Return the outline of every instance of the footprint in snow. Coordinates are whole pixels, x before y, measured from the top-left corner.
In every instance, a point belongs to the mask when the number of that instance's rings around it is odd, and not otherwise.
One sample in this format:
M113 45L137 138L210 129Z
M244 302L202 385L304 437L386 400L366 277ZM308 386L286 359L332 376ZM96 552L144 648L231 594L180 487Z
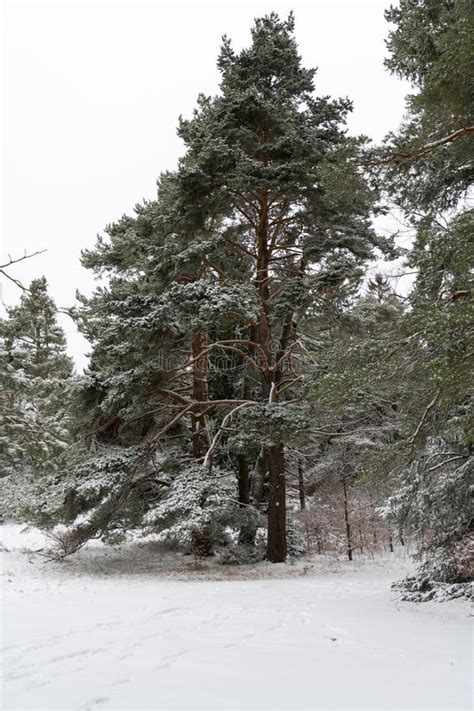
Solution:
M165 669L170 667L174 661L183 656L187 654L192 650L188 649L183 649L179 651L179 652L162 657L160 660L162 663L153 668L156 670Z
M92 699L91 699L84 704L79 707L78 706L78 711L92 711L94 707L107 702L110 699L107 697L97 697Z
M238 641L227 643L222 646L225 648L230 648L238 646L247 640L248 640L256 636L254 632L243 635Z

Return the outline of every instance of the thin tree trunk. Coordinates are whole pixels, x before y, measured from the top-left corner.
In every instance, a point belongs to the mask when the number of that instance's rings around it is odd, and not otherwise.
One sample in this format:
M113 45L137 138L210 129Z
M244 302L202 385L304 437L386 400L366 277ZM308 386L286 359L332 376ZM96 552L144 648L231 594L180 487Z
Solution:
M349 515L348 498L347 485L346 480L344 475L342 475L341 480L343 489L344 513L345 526L347 546L347 552L348 558L351 562L353 559L353 552L352 545L351 528Z
M362 530L360 522L358 524L359 543L359 548L361 555L363 552L363 541Z
M299 491L300 507L301 511L304 511L306 507L306 500L304 480L304 475L303 462L300 457L298 460L298 485Z

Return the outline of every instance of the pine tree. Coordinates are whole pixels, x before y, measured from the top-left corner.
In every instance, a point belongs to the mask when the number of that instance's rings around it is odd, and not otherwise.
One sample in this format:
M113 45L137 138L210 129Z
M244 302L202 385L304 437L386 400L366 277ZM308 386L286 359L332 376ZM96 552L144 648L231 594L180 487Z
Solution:
M28 290L22 296L18 306L7 309L8 319L0 321L0 384L0 458L3 475L9 475L9 480L5 483L4 498L8 500L10 488L19 483L16 477L27 475L33 482L37 476L57 471L60 456L70 440L67 409L69 385L72 381L72 362L66 353L66 340L63 331L57 323L55 304L47 292L46 278L33 280ZM21 493L27 498L31 492L25 491Z
M420 600L435 595L436 584L459 582L472 575L466 554L472 535L468 482L472 476L472 379L469 365L472 348L472 249L470 245L473 215L464 200L472 185L472 156L474 135L472 83L465 80L472 72L474 54L470 38L474 16L469 0L431 2L427 0L401 0L400 4L386 13L387 19L395 24L389 35L388 46L391 54L386 63L390 70L412 81L415 91L408 99L408 117L399 132L388 137L381 163L390 194L416 229L413 248L406 263L418 273L410 298L410 309L401 323L400 333L404 336L393 351L398 362L396 372L411 384L405 388L399 411L404 430L398 456L393 456L393 493L383 511L389 520L411 532L418 541L424 564L415 580L408 582L408 587Z
M371 253L373 247L380 244L369 227L368 215L375 199L352 162L360 147L359 142L345 138L342 127L351 103L346 100L333 101L314 97L314 71L302 68L295 41L293 15L284 22L273 14L255 21L250 47L237 55L226 37L217 63L222 75L221 94L213 99L201 97L193 119L181 121L180 133L188 149L178 171L183 212L191 222L201 226L209 218L224 220L227 228L223 235L230 249L245 253L255 291L258 317L250 329L247 340L259 373L260 387L254 398L284 416L283 409L299 379L291 377L290 363L299 343L295 318L327 285L344 282ZM277 562L286 557L284 447L289 431L275 427L273 441L264 448L269 477L268 532L268 559Z
M282 561L286 555L285 446L309 426L305 407L294 402L303 380L295 371L301 340L297 325L299 315L324 308L334 292L348 290L363 277L362 266L375 249L388 247L372 230L369 217L377 197L356 165L364 141L346 137L344 122L351 105L348 101L314 97L314 71L302 68L295 41L293 16L282 22L275 13L255 21L251 46L237 55L226 37L217 63L222 76L219 95L200 98L192 119L180 121L179 133L187 148L176 172L160 176L157 200L137 207L135 217L124 217L106 230L108 239L99 239L96 248L83 254L84 265L110 278L85 304L79 318L93 345L91 367L82 385L87 414L81 430L102 445L135 450L136 458L128 484L123 481L116 493L124 511L141 489L130 482L159 479L165 457L173 456L182 467L200 465L213 477L214 466L238 471L238 494L242 508L252 503L250 475L257 459L268 502L268 559ZM156 482L158 500L173 495L173 474L164 487ZM120 514L106 505L100 529Z
M473 179L474 129L474 97L473 82L466 79L472 76L474 68L474 53L471 39L474 28L474 14L471 0L401 0L399 4L385 12L387 20L393 24L387 43L390 54L385 64L391 72L412 82L415 91L407 97L407 117L399 131L388 136L382 151L385 184L390 183L392 195L413 222L419 222L423 215L455 208L469 190Z
M406 440L410 450L397 467L393 493L384 509L387 519L403 525L418 541L423 564L415 581L407 582L411 592L426 599L435 594L437 584L462 582L473 575L469 565L469 548L472 537L472 505L470 491L473 467L472 369L470 363L474 333L473 326L472 278L467 258L473 225L472 212L467 211L445 226L421 229L409 262L419 270L411 301L412 309L406 318L407 348L411 355L412 380L417 384L405 397L404 413L411 426L411 433Z

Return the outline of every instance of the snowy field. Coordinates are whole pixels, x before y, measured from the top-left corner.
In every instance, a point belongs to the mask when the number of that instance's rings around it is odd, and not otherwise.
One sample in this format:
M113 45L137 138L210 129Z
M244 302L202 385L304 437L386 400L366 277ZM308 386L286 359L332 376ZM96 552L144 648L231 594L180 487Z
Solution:
M114 549L96 544L60 564L47 562L33 551L44 543L37 532L1 525L2 555L2 709L66 710L143 709L461 709L470 709L471 642L468 605L463 601L418 604L399 602L389 583L405 573L410 563L398 558L375 561L338 562L324 557L292 566L263 564L256 569L217 567L211 564L196 568L188 557L172 561L151 545Z

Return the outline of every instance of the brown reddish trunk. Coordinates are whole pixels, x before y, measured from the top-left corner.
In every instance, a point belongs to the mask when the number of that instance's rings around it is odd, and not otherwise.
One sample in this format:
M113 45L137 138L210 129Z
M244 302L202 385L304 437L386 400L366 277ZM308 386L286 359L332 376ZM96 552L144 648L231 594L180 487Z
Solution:
M274 364L272 350L273 339L270 316L270 301L271 295L270 286L269 263L271 256L271 244L269 240L269 197L267 188L263 188L258 195L259 211L258 224L256 225L257 267L255 284L257 289L261 306L257 332L259 347L258 351L261 376L261 392L262 400L268 403L277 401L277 391L278 379L273 371ZM283 444L279 443L267 448L266 460L269 476L268 525L267 558L272 562L283 562L286 558L286 506L284 456ZM264 143L269 139L264 130L261 138Z
M272 562L285 562L287 554L286 531L286 500L284 464L284 455L283 444L280 443L268 448L267 452L269 475L268 531L267 552L267 559Z
M207 332L204 330L198 334L192 343L192 356L194 360L192 371L192 394L195 401L203 402L208 400L208 358L207 354L200 355L207 345ZM207 444L207 438L204 417L198 415L193 422L192 441L193 457L198 458L203 457Z

